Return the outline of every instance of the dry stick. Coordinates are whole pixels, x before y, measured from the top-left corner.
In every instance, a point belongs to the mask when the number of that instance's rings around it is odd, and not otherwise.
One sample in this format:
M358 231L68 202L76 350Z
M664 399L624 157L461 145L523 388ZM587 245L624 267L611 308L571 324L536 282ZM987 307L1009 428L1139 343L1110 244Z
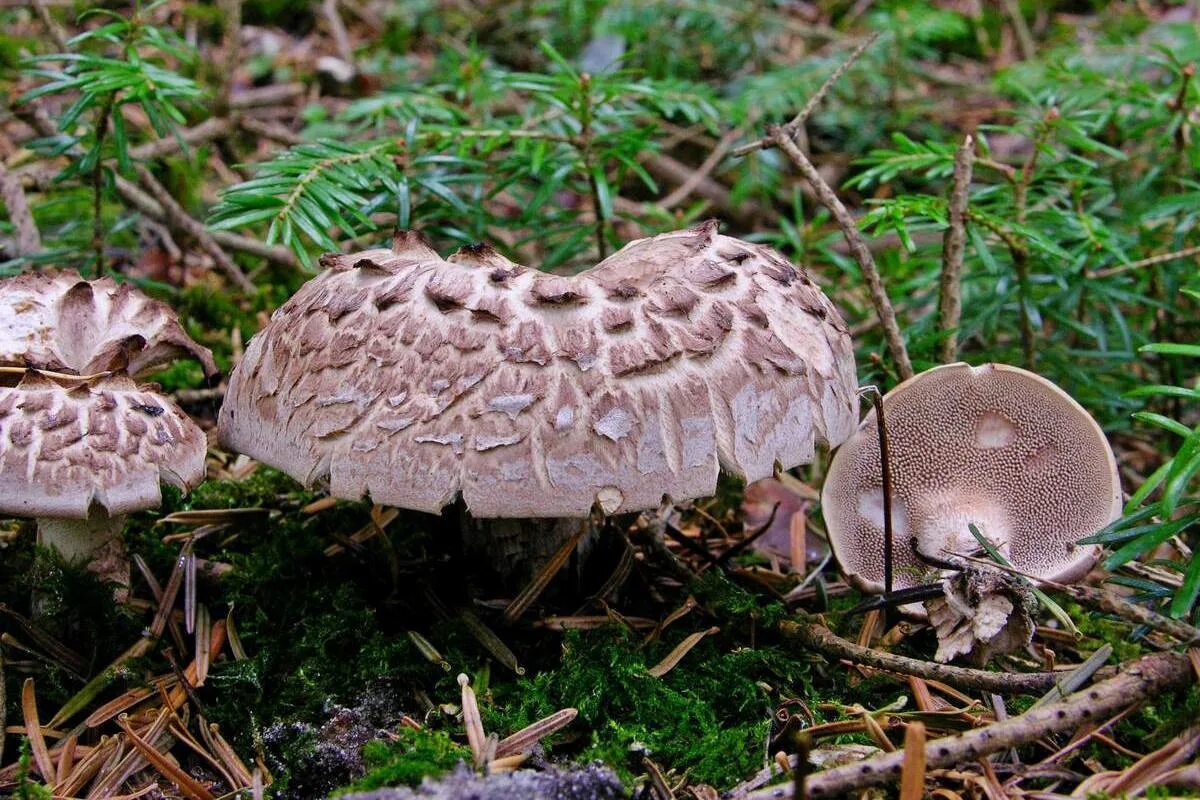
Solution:
M151 161L172 154L180 150L181 145L194 146L227 136L237 128L237 120L227 117L213 117L195 126L179 131L178 136L162 137L130 149L130 158L135 161Z
M1186 685L1196 678L1187 656L1173 653L1158 653L1139 659L1110 678L1059 701L1002 722L931 741L925 747L927 769L943 769L1037 740L1045 735L1071 731L1095 719L1103 719L1124 708L1167 690ZM880 755L811 775L806 788L810 798L845 795L863 788L893 782L901 772L905 757L904 750ZM749 794L746 800L775 800L794 796L791 785L781 785Z
M285 247L267 245L258 240L224 231L212 231L208 233L221 246L249 254L289 268L296 268L300 265L294 254ZM160 204L135 184L117 175L115 181L117 192L126 203L141 213L154 219L166 222L166 212Z
M1200 246L1194 246L1172 252L1151 256L1124 264L1089 273L1087 277L1096 278L1104 278L1119 274L1176 260L1200 255Z
M0 163L0 198L4 203L15 229L15 237L16 255L25 256L39 252L41 248L40 235L29 207L20 179L9 172Z
M182 208L169 192L143 164L135 163L134 168L140 183L158 203L163 210L166 223L175 233L192 237L239 288L248 294L255 294L257 289L219 244L213 238L204 225L196 220Z
M1032 34L1024 17L1019 0L1004 0L1004 10L1011 20L1023 61L1033 59L1036 55L1036 46Z
M769 131L773 141L793 163L812 187L820 202L830 211L842 232L866 280L873 305L880 319L887 346L901 379L907 379L913 376L913 370L903 338L898 325L893 307L884 287L879 271L872 255L856 225L855 220L834 192L822 178L816 168L782 128L774 127Z
M956 152L954 163L953 184L949 204L949 224L943 241L943 256L939 287L938 330L943 336L939 346L939 357L944 364L957 361L958 343L958 329L962 309L961 285L966 239L965 221L969 187L972 177L974 138L972 134L967 134Z
M741 129L737 128L727 133L717 144L702 163L675 190L658 202L659 207L670 209L687 199L700 184L705 181L728 152L734 140L741 135Z
M878 38L880 34L874 33L857 46L842 64L832 72L794 118L783 126L785 132L789 137L794 136L835 84ZM769 135L760 140L740 147L733 151L733 157L740 157L754 151L768 149L775 144L773 137Z
M1061 676L1053 672L1027 673L1008 673L987 671L953 666L901 656L859 645L843 638L817 622L805 620L784 620L778 627L780 635L832 658L845 659L868 667L898 674L942 682L965 691L979 690L1001 694L1041 694L1053 687Z
M322 11L331 30L340 58L353 69L354 67L353 51L348 34L339 12L338 5L338 0L325 0L322 4Z
M55 46L59 51L64 53L68 51L68 38L64 30L52 16L44 0L33 0L33 5L40 20L46 28Z

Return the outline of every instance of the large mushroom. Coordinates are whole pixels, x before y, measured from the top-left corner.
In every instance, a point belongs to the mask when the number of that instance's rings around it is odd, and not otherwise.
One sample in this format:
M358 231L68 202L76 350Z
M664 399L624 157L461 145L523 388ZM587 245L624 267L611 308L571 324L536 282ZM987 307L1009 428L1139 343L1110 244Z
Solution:
M56 549L66 560L84 560L103 578L127 585L129 568L119 537L123 514L160 505L160 481L188 489L203 480L206 438L198 426L154 386L139 386L131 377L186 355L196 358L209 374L216 372L210 353L187 336L171 308L109 278L86 282L73 272L23 274L0 282L0 514L37 518L39 544Z
M898 385L883 398L892 492L894 589L903 589L948 577L939 564L967 564L954 558L980 550L969 526L973 525L1020 573L1063 582L1081 579L1098 559L1099 546L1080 546L1077 541L1097 531L1121 514L1121 491L1115 458L1101 428L1080 405L1054 384L1025 370L996 363L976 367L958 363L934 368ZM884 510L879 443L874 411L835 454L823 488L822 505L831 545L846 576L865 592L884 590ZM1009 614L1021 605L1009 598L1011 581L975 576L962 585L948 585L947 595L933 606L945 615L939 638L958 638L938 653L944 660L1000 635ZM919 605L905 609L920 615Z
M305 484L326 483L334 496L436 513L460 497L473 518L584 518L596 507L610 515L713 494L720 468L751 481L812 460L817 443L837 444L850 433L857 418L853 354L846 327L833 305L803 272L770 248L719 235L715 222L634 242L596 266L569 278L520 267L485 245L463 248L445 261L415 233L397 232L392 248L323 257L324 272L301 288L250 343L231 380L218 425L221 444L280 469Z

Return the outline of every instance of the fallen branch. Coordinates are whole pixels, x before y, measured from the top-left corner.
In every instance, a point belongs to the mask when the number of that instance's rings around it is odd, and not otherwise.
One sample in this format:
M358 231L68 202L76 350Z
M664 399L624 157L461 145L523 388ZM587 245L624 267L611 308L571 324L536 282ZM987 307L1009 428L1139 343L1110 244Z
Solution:
M979 690L1000 694L1042 694L1054 687L1061 676L1053 672L1027 673L1003 673L959 667L906 657L858 645L843 638L816 622L787 620L780 624L779 631L782 636L832 658L846 659L861 665L902 675L943 682L959 689L970 691Z
M893 307L884 287L880 273L871 253L856 225L854 218L836 194L822 178L816 168L781 126L770 129L770 134L775 144L793 163L812 187L820 202L830 211L842 232L866 280L872 303L881 322L886 343L901 379L908 379L914 374L903 337L900 331Z
M1115 676L1057 702L1043 706L1008 720L928 742L925 747L926 769L944 769L1037 740L1045 735L1072 731L1096 719L1102 719L1124 708L1170 689L1185 685L1196 678L1187 655L1160 653L1145 657L1119 670ZM810 775L805 788L807 796L813 798L845 795L863 788L895 782L902 772L906 752L899 750ZM772 800L795 797L791 784L786 784L757 791L747 796L747 800Z

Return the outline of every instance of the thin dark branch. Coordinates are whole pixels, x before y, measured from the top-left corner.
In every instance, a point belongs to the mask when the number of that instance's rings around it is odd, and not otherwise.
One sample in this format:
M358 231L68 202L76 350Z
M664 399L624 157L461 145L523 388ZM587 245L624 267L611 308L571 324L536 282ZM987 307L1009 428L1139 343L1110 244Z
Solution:
M782 126L786 134L793 138L836 83L880 36L876 32L859 44L843 62L833 71L792 120ZM739 147L732 152L732 157L740 157L755 151L768 149L775 145L772 137L769 135L757 141Z

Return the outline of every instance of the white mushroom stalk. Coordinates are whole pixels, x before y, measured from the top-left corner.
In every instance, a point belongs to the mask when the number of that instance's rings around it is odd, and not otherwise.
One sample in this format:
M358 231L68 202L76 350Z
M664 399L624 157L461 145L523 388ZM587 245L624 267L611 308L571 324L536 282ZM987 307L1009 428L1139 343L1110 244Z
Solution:
M631 243L599 265L568 278L518 266L486 246L466 248L444 260L413 233L397 233L393 248L324 257L326 271L302 287L251 342L231 380L218 427L222 444L280 469L306 484L326 483L333 495L436 513L460 497L474 518L579 518L597 508L612 515L713 494L720 469L752 481L812 460L818 443L837 444L851 432L857 417L853 353L847 329L836 309L806 274L769 248L723 236L710 224Z
M946 577L937 565L980 549L969 527L973 524L1012 566L1026 574L1062 582L1078 580L1095 564L1100 548L1075 544L1120 515L1121 493L1115 458L1101 429L1082 407L1050 381L1016 367L994 364L975 367L959 363L934 368L899 385L884 397L889 446L895 589L904 589ZM865 592L882 592L884 579L883 512L880 453L873 411L835 454L821 496L831 545L847 577ZM969 622L992 637L1004 627L996 620L1022 604L995 596L1009 581L991 579L953 587L947 596L951 607L964 608L970 595L975 610L988 609L986 623L957 612L949 615L944 601L937 608L951 628ZM921 608L909 605L905 610L921 615Z

